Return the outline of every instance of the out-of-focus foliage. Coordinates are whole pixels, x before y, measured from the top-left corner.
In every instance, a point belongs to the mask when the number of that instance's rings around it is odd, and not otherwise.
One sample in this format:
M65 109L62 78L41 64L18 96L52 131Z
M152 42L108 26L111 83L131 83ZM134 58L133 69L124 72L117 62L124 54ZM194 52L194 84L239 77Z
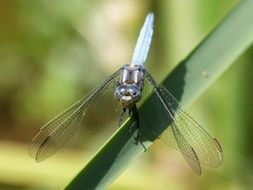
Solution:
M42 124L96 86L117 68L131 60L131 56L138 31L146 13L151 8L155 10L156 16L155 35L150 58L147 66L156 79L162 79L167 73L163 73L164 68L173 68L175 64L184 58L198 43L236 4L239 0L191 0L187 1L177 0L146 1L142 0L125 0L121 1L113 0L100 1L62 0L53 1L45 0L2 0L0 4L0 175L0 189L58 189L65 186L86 162L90 155L95 152L95 148L65 150L41 164L37 164L27 155L27 146L33 134ZM202 177L196 177L187 166L181 155L160 143L155 144L112 185L111 189L250 189L253 185L253 153L252 149L253 121L251 116L253 112L252 90L253 52L251 47L196 103L189 111L198 121L206 126L220 141L224 149L225 159L223 166L215 170L204 169Z

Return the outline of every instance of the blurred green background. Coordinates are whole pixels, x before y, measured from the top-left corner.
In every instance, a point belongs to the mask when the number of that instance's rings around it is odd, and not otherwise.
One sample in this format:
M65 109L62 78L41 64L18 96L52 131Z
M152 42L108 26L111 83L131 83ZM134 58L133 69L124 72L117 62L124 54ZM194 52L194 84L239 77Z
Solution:
M29 157L27 148L32 137L39 127L97 85L118 68L131 60L134 45L145 16L150 9L155 11L155 28L154 39L147 65L149 70L157 80L162 80L175 65L187 56L191 51L222 19L240 0L163 0L157 1L137 0L106 0L102 1L94 0L58 0L54 1L44 0L1 0L0 5L0 189L6 190L57 189L64 187L74 177L97 150L93 147L82 149L71 149L60 151L51 158L39 164ZM171 189L175 190L198 189L216 190L223 189L236 190L253 189L253 183L253 101L252 97L253 61L253 51L252 46L238 59L234 65L205 92L191 108L187 111L218 138L223 148L225 156L223 166L217 169L204 168L203 173L200 177L195 175L187 165L180 153L157 141L154 145L135 162L112 185L109 189L133 190L131 189L146 190L160 189L164 190Z

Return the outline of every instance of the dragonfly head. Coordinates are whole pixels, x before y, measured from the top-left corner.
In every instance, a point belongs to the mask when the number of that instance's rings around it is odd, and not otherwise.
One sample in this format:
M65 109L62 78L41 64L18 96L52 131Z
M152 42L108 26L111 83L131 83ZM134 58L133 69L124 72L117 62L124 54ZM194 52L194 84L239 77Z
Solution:
M133 84L124 84L126 85L121 85L116 88L115 93L115 97L120 103L121 101L122 106L128 108L132 107L133 105L139 101L141 97L141 92L139 87Z

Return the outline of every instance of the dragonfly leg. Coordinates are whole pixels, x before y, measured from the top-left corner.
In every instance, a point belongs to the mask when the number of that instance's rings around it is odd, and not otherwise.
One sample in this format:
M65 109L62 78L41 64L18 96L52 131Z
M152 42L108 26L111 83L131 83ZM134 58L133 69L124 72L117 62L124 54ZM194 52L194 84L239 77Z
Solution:
M130 127L129 129L129 133L131 133L135 130L132 129L134 129L136 125L136 121L133 121L133 122Z
M132 119L133 121L129 129L129 133L133 133L131 132L135 131L136 127L138 130L139 126L139 119L137 109L135 105L133 108L129 108L129 115Z
M126 108L123 108L123 109L120 115L119 126L121 126L122 122L126 112Z
M142 139L139 127L139 116L138 111L136 105L135 106L134 105L132 109L131 107L131 116L133 119L134 120L131 126L130 131L132 131L133 127L136 127L138 131L137 132L137 136L133 139L135 139L135 144L137 145L139 142L143 147L145 152L147 149L143 143L143 139Z
M143 138L142 140L141 133L140 134L139 129L137 135L135 138L136 144L140 143L144 149L144 151L145 153L147 149L143 143Z

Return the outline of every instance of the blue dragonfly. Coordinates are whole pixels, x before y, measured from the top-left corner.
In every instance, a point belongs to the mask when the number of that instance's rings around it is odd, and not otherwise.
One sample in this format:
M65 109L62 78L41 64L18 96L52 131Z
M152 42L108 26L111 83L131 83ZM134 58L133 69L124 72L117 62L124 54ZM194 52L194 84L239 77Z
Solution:
M162 85L156 82L145 68L144 65L146 61L152 38L153 33L154 13L149 13L140 32L131 62L123 66L110 76L97 87L86 95L73 105L64 111L40 128L40 129L33 138L29 150L30 155L38 162L42 161L53 155L56 151L77 140L84 142L89 141L88 128L89 124L103 129L108 124L115 125L110 123L112 118L108 117L108 113L118 118L118 123L121 124L126 116L130 117L132 122L130 132L137 130L136 142L142 144L142 135L139 129L140 123L145 119L147 126L149 117L163 117L169 127L161 134L159 138L168 145L181 152L187 162L196 174L201 174L201 164L211 167L218 167L222 164L223 158L223 151L217 139L215 138L193 119L187 114L183 110L174 96ZM149 115L140 115L138 111L138 103L153 93L154 95L151 102L154 109L149 110ZM108 93L111 98L107 98Z

